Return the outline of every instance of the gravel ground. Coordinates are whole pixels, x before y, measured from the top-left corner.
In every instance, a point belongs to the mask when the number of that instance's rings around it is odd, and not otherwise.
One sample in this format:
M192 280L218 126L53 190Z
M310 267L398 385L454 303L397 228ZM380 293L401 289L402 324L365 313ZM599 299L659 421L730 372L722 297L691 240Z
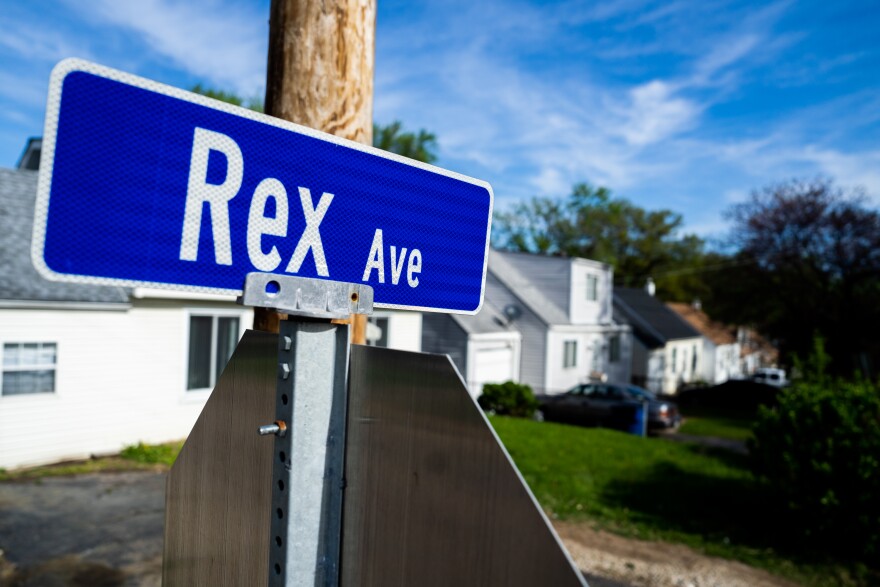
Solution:
M164 513L164 473L128 472L49 478L35 481L0 483L0 587L110 587L133 586L158 587L161 583L161 562ZM739 563L705 556L679 545L628 539L591 529L587 525L558 522L555 527L592 587L794 587L791 583Z
M587 525L556 522L554 526L577 564L588 576L592 575L633 587L795 587L795 584L765 572L734 561L703 555L683 545L635 540L592 529ZM593 581L590 587L602 587L599 582Z

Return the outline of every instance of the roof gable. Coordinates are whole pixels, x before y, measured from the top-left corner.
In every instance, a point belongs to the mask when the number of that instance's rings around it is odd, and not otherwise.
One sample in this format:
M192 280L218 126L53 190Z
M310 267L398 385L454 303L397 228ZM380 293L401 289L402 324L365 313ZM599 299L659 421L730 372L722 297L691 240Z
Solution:
M689 338L700 337L700 333L662 302L641 289L633 288L615 288L614 295L614 305L632 325L637 336L641 338L651 347L662 346L668 341Z
M704 312L696 308L690 304L680 303L668 303L667 305L694 328L716 345L721 345L734 344L736 341L735 329L713 320Z
M571 261L567 259L490 250L488 270L524 304L546 324L570 324L567 308L570 286L570 278L563 265L568 266ZM547 268L536 275L536 269L546 261ZM565 304L560 303L564 298Z
M129 302L128 291L120 287L72 284L49 281L38 274L31 260L31 245L34 210L37 186L37 173L33 171L0 169L0 300L30 301L115 303L125 304Z

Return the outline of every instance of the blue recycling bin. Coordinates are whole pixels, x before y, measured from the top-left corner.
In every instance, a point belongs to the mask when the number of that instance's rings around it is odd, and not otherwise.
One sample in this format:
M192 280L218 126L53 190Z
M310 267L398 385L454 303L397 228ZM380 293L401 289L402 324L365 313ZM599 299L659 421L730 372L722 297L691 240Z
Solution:
M648 402L637 402L632 407L632 418L630 424L626 430L628 433L644 437L647 436L648 418Z

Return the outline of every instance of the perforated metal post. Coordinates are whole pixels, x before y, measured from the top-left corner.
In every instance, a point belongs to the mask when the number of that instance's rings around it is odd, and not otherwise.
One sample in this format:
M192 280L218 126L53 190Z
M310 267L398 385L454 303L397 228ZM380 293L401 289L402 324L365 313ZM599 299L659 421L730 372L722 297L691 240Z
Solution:
M275 436L269 558L269 586L310 585L338 585L340 553L349 349L349 325L330 323L330 318L345 318L352 312L369 313L372 309L372 290L367 286L264 274L252 274L247 277L242 304L254 306L273 307L291 316L280 324L275 422L261 426L255 433Z
M343 478L345 419L349 339L348 326L291 318L280 323L278 385L276 401L276 419L289 424L285 436L275 435L269 585L337 585L340 542Z

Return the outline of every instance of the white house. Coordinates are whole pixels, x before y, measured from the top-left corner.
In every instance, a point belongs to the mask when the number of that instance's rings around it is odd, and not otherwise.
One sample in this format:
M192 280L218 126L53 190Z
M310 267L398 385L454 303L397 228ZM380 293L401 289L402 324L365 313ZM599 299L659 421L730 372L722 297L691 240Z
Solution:
M772 367L778 367L779 353L775 346L753 329L740 327L737 330L737 340L741 348L740 359L740 371L743 376L753 375L759 368Z
M422 347L425 352L449 353L465 376L472 394L478 397L484 383L512 380L528 384L538 393L558 393L595 376L617 381L629 381L631 335L628 327L612 320L612 298L613 274L610 266L585 259L552 257L492 250L489 258L484 306L479 314L473 317L427 314L423 316Z
M632 382L655 392L675 393L681 384L700 380L703 375L703 339L699 332L663 303L646 290L631 288L616 288L614 292L614 311L617 319L630 325L633 332L632 371Z
M699 306L699 301L693 304L675 303L666 304L702 335L703 341L702 379L706 382L712 384L719 384L731 379L737 379L742 377L740 357L741 349L737 336L736 328L727 326L711 319Z
M138 441L159 442L183 438L188 434L240 337L252 323L252 311L236 304L234 298L151 289L79 285L46 281L31 266L30 247L37 178L36 171L0 169L0 364L0 468L14 468L115 452ZM417 312L378 312L372 318L372 343L405 350L420 351L421 317ZM30 148L21 161L32 161Z

